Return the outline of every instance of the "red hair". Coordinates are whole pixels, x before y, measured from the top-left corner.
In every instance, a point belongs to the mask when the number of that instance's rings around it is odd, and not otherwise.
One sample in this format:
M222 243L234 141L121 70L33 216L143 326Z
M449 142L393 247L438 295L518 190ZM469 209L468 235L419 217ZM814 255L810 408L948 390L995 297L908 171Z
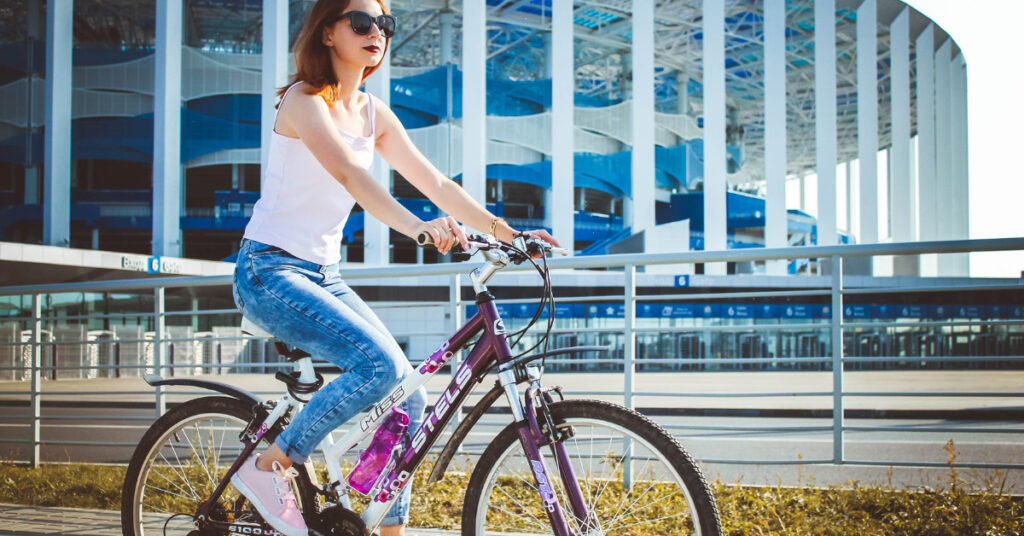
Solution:
M312 88L311 94L319 94L332 107L337 98L336 89L338 82L331 63L329 47L323 44L323 30L333 22L348 6L351 0L318 0L309 12L294 44L293 53L297 71L289 85L278 90L278 96L282 96L288 87L298 82L304 82ZM379 62L376 66L364 68L362 83L381 66ZM381 62L384 61L391 39L386 37ZM382 0L376 0L384 14L388 13L388 9Z

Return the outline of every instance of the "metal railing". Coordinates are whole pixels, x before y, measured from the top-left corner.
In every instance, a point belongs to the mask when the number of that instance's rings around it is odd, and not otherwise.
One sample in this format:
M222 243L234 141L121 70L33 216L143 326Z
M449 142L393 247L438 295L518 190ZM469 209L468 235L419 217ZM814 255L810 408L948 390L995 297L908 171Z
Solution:
M625 405L634 408L637 397L735 398L831 397L831 423L827 426L751 426L674 424L666 427L674 431L713 431L832 432L832 457L825 459L772 460L752 459L703 459L715 463L811 464L816 463L930 467L946 463L917 460L849 460L844 450L846 432L907 431L908 426L853 426L846 424L846 397L989 397L1024 398L1024 392L848 392L844 385L846 364L886 362L897 359L935 363L989 360L964 356L902 357L844 355L844 330L862 328L917 328L929 325L954 328L982 325L1024 327L1024 319L976 321L896 322L849 322L843 316L845 296L869 293L1021 290L1021 283L1002 285L921 286L910 288L849 288L844 285L844 260L864 257L1024 250L1024 238L735 250L708 252L614 255L553 259L548 263L553 270L621 269L623 294L559 298L559 303L622 301L625 311L622 326L555 329L553 334L612 335L621 339L620 357L549 359L549 365L622 365L622 391L577 390L578 395L622 396ZM10 366L0 366L0 374L11 371L11 389L0 390L0 399L17 400L28 398L28 415L4 414L0 418L28 420L28 432L21 440L9 436L0 442L28 444L31 464L39 465L42 445L127 445L131 442L42 439L43 421L55 419L152 421L150 416L121 417L108 415L44 416L41 410L43 397L78 397L124 395L154 396L156 415L164 413L169 397L195 395L194 391L159 388L141 391L43 390L43 377L57 378L59 370L107 371L107 376L152 371L162 374L248 370L271 371L289 364L268 361L174 360L178 344L239 343L265 342L258 338L212 332L175 338L167 332L167 319L180 316L236 315L235 309L168 311L166 289L230 287L232 276L175 277L8 287L0 288L0 296L31 297L31 315L1 319L32 326L19 332L21 339L0 343L0 350L23 354L21 364L12 356ZM808 357L726 357L713 360L713 365L816 365L821 370L831 369L831 391L776 391L713 393L638 391L635 384L640 367L662 364L702 367L710 363L705 357L638 358L638 335L698 332L816 330L828 330L827 340L816 345L832 352ZM637 268L652 265L783 260L790 259L828 259L828 287L817 290L759 291L638 295ZM640 326L636 305L649 302L768 298L805 297L828 298L830 314L827 321L734 326ZM460 298L464 274L473 266L464 264L406 265L345 269L345 280L390 280L411 276L448 276L449 296L448 301L414 303L415 307L442 307L448 313L447 330L394 334L398 337L450 335L461 322L467 302ZM125 312L46 316L43 311L44 297L68 293L132 293L152 292L153 312ZM142 336L104 339L56 340L43 323L96 320L133 319L154 327ZM98 359L80 359L79 364L58 364L57 347L77 344L85 347L102 345L114 357L101 364ZM935 425L913 427L913 431L940 432L981 431L1000 434L1022 434L1023 428L960 427ZM962 463L965 468L1024 469L1024 463ZM122 347L136 344L133 363L121 362ZM1006 355L990 358L1011 363L1024 361L1024 355ZM500 303L536 303L529 299L511 299ZM406 307L410 305L392 304L378 307ZM45 354L50 353L50 364L43 363ZM15 389L27 380L28 389ZM251 345L250 351L258 351L259 345Z

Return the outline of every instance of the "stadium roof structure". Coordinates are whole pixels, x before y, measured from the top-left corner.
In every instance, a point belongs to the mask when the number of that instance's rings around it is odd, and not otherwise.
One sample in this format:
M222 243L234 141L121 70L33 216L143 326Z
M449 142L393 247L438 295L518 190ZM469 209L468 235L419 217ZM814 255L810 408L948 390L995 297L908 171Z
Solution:
M728 144L742 147L744 165L737 176L730 175L730 183L755 191L762 182L764 105L763 2L753 0L725 0L727 119ZM629 98L632 2L627 0L574 0L576 93L618 103ZM659 111L678 113L683 100L690 116L702 116L702 0L662 0L655 4L655 79L656 105ZM545 42L551 28L552 0L488 0L488 75L509 80L536 80L550 77ZM815 168L814 75L814 0L787 0L787 170L789 174L813 173ZM185 0L185 45L211 51L257 54L261 50L262 0ZM75 2L75 46L128 49L152 49L155 39L155 0L79 0ZM457 64L460 56L460 0L391 0L391 8L401 20L401 31L392 45L392 64L397 67L429 69L440 65L440 16L451 12L454 26L451 56ZM856 10L861 0L836 0L838 160L847 161L857 158ZM879 146L890 146L889 24L907 5L898 0L878 0ZM4 3L11 16L0 17L0 41L8 43L29 38L26 6L34 0L13 0ZM291 32L293 39L313 0L290 0ZM910 24L911 44L931 21L911 8ZM915 97L911 91L912 132L916 131ZM937 28L936 49L949 37ZM915 83L912 59L911 84Z
M762 183L764 105L763 2L752 0L725 0L726 82L730 142L743 147L745 180L730 176L730 183L755 189ZM574 4L576 93L628 97L632 23L631 0L576 0ZM702 0L666 0L655 2L655 87L658 110L676 112L679 100L687 101L690 115L702 115ZM787 165L789 175L815 172L814 0L786 0L787 54ZM545 78L544 35L551 31L552 0L488 0L489 59L498 61L501 77L516 79ZM857 159L856 11L862 0L836 0L838 161ZM396 42L393 65L406 66L428 65L437 63L438 24L432 24L444 10L459 14L463 2L444 0L393 0L392 8L411 32ZM878 32L879 143L882 148L890 146L889 24L907 5L899 0L878 0ZM910 25L911 42L928 27L929 19L911 8ZM949 37L936 25L936 49ZM912 132L917 131L914 122L916 102L912 90L911 103ZM680 99L680 87L685 85L687 95ZM913 60L910 84L915 84ZM453 37L458 49L459 31ZM953 55L959 53L954 42Z

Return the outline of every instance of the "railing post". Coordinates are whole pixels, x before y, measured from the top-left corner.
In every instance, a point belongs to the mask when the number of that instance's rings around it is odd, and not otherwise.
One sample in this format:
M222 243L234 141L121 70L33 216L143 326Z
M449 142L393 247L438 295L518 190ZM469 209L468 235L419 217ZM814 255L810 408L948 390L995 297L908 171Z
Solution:
M454 334L461 328L464 321L460 304L461 298L461 274L451 274L450 279L449 314L450 324L449 332ZM454 378L462 361L462 352L460 351L454 354L450 362L450 369L452 377ZM451 424L451 430L453 435L463 419L461 410L453 413ZM459 445L457 452L463 452L462 445Z
M33 468L39 468L41 460L41 396L42 332L41 304L42 298L41 294L33 294L33 328L30 395L31 421L30 427L31 433L31 463Z
M624 271L624 294L625 298L624 331L624 405L630 409L634 409L633 393L635 388L636 344L635 300L636 294L636 265L627 264Z
M843 265L843 258L835 254L831 259L831 331L832 353L833 383L833 464L844 464L844 442L843 369L843 300L842 295L843 277L842 273Z
M624 313L624 401L626 408L634 409L633 395L635 388L635 376L637 343L636 338L636 266L628 263L624 268L624 294L625 298ZM625 490L632 490L632 463L633 447L631 439L626 438L624 443L623 478L623 485Z
M154 289L155 304L154 315L154 340L153 344L154 358L154 373L161 376L163 375L163 369L162 365L163 357L163 339L165 319L164 310L164 305L165 291L164 287L158 287ZM166 409L166 403L164 390L162 386L156 386L155 391L155 414L156 418L162 416Z

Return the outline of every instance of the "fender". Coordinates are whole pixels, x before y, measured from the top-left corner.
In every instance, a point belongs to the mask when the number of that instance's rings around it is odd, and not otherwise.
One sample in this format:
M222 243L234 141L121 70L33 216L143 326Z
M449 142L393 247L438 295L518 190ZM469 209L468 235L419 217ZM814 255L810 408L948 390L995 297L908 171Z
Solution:
M197 387L214 391L233 397L247 403L254 405L259 405L263 403L262 399L244 389L218 382L213 381L181 378L167 379L155 374L145 374L144 379L149 386L177 385Z

